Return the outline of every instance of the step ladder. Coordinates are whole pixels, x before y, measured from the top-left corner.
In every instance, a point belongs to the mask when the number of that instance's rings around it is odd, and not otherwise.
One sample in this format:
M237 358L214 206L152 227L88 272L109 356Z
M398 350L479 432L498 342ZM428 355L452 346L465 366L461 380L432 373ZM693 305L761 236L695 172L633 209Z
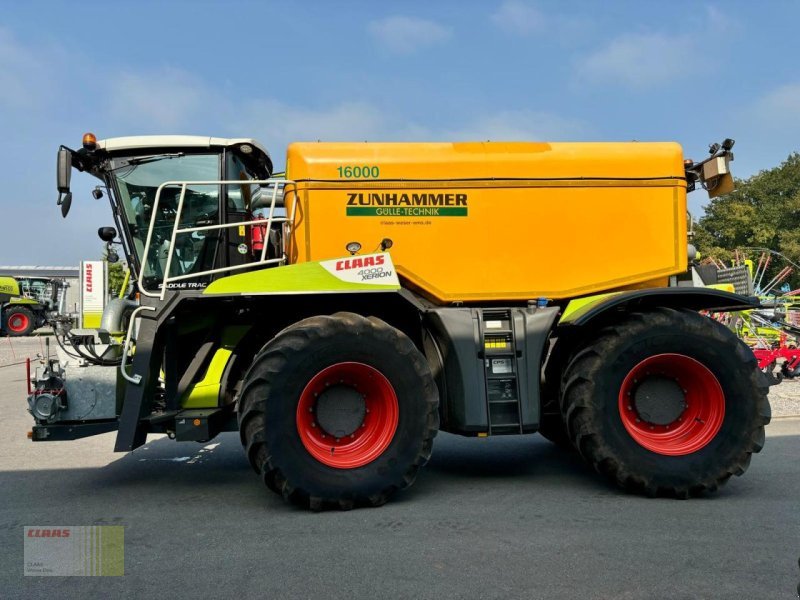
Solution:
M512 313L510 309L482 309L480 313L480 332L484 363L486 388L486 397L490 435L522 433L519 386L517 374L518 355L513 325Z

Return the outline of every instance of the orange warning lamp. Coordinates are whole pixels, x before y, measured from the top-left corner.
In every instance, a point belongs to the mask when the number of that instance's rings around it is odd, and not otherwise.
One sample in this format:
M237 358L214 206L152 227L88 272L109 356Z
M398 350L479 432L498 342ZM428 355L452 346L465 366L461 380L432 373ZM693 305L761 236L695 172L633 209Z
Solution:
M89 132L84 134L82 140L82 144L84 148L88 150L92 150L96 149L97 145L97 139L95 134Z

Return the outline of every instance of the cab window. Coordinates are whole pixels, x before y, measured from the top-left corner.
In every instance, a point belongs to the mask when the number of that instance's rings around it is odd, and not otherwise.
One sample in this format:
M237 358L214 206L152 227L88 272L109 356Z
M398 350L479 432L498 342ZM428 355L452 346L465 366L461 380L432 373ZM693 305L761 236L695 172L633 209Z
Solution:
M240 185L227 185L227 207L229 211L240 212L247 212L252 211L254 206L257 205L261 192L260 186L256 184L244 183L258 179L234 152L228 152L226 156L226 178L229 180L240 180L244 182Z
M145 285L151 289L163 280L180 193L180 187L166 187L162 191L156 216L150 248L145 257L144 248L158 187L168 181L212 181L220 178L220 156L216 154L189 154L178 153L152 156L119 157L112 160L113 174L122 210L132 236L137 256L145 265ZM178 235L170 269L170 276L184 275L214 268L219 234L213 231L183 233ZM181 228L219 224L219 186L207 185L188 185L180 220Z

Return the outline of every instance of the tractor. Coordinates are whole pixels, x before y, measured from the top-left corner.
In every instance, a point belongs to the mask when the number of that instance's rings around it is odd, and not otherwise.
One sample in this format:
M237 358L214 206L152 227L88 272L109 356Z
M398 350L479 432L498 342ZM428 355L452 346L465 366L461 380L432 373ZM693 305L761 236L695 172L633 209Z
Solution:
M116 430L115 451L130 452L145 443L149 434L164 434L178 441L206 442L223 432L238 432L247 459L267 487L291 503L314 510L382 505L396 492L410 486L431 455L438 430L469 437L540 434L572 452L623 489L649 496L688 497L712 492L734 475L741 475L764 443L764 426L769 422L768 385L751 351L728 329L698 312L755 309L758 299L696 284L687 237L686 193L700 186L713 196L731 190L732 139L713 146L703 161L686 160L678 143L567 143L521 142L401 143L293 143L287 148L285 173L275 173L269 152L255 140L172 135L99 139L88 133L77 151L62 145L57 160L59 203L65 217L72 202L70 182L73 169L96 177L95 198L108 197L115 225L100 229L101 240L121 248L134 276L131 292L108 305L99 329L72 330L35 370L27 402L35 423L29 435L34 442L75 439Z
M63 301L67 283L62 279L56 278L36 277L0 276L0 332L12 337L29 335L35 330L45 325L63 311Z

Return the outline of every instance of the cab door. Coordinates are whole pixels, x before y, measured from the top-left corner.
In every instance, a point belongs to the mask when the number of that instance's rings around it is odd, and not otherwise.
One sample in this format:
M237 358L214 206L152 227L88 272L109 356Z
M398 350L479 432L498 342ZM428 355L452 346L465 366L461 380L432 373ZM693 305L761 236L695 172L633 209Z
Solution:
M257 184L249 183L257 178L236 153L227 150L225 159L226 171L225 180L241 180L241 185L229 185L225 186L224 200L225 204L224 218L228 224L242 223L242 225L224 229L223 243L224 247L223 254L228 266L235 266L253 262L255 253L252 242L252 231L253 227L245 225L253 219L253 210L254 202L262 191Z

